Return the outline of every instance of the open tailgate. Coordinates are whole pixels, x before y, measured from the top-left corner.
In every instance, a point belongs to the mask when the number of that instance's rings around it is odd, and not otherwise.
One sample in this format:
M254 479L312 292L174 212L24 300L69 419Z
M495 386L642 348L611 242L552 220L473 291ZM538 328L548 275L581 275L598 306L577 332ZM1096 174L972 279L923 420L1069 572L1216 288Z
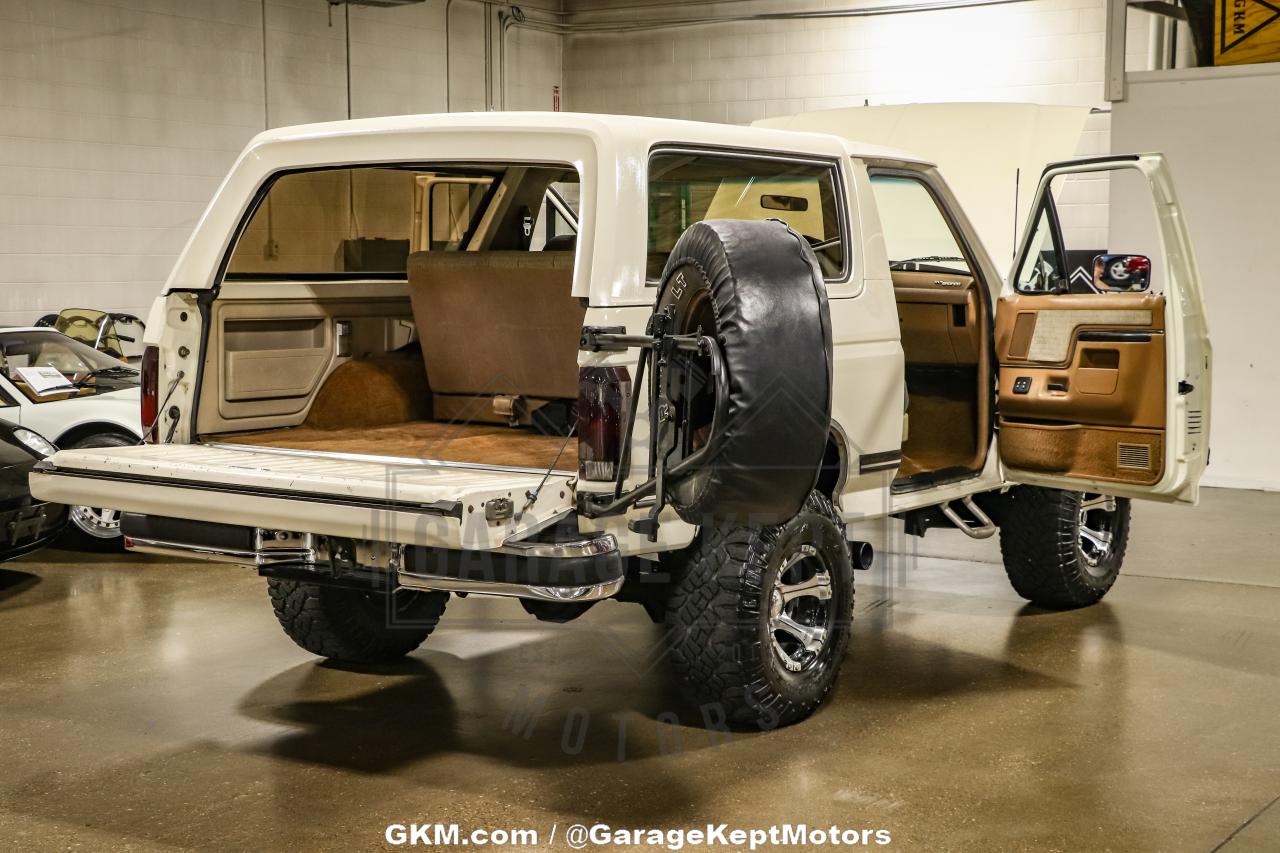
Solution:
M542 528L573 507L572 473L554 471L539 490L546 472L410 459L375 459L340 453L315 453L269 448L211 444L207 445L156 445L59 451L39 464L31 477L31 491L41 500L243 526L447 548L492 549Z

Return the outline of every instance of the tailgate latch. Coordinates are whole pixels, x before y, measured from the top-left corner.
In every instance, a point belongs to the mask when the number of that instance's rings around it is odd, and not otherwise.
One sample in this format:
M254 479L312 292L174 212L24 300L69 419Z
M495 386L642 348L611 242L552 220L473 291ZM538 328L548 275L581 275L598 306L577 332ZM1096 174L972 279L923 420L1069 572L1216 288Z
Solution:
M484 507L486 521L490 523L497 523L509 520L514 516L514 504L512 499L507 497L498 497L485 502Z

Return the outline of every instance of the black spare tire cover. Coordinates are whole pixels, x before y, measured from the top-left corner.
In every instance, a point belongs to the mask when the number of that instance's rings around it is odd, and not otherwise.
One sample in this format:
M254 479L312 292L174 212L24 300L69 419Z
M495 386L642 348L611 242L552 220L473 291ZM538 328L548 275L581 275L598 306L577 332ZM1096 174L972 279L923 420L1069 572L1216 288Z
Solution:
M657 312L670 311L676 334L704 333L718 341L728 375L727 411L716 413L709 359L695 359L692 382L683 382L684 370L673 370L672 398L677 419L689 417L692 440L672 453L671 464L709 444L707 461L668 484L668 499L683 519L692 523L770 525L784 522L797 514L816 482L830 428L833 355L829 306L818 260L805 239L780 221L707 220L694 224L679 238L666 263L657 302ZM713 415L721 426L711 433Z

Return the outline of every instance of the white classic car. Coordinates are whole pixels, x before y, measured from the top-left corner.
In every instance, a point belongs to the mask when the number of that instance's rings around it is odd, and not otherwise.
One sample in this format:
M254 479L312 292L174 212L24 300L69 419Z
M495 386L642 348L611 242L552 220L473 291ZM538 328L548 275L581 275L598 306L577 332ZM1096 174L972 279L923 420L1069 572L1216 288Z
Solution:
M264 575L277 618L296 643L324 657L369 662L404 656L428 638L452 593L512 595L536 618L563 623L607 598L638 603L667 627L670 661L692 699L737 723L767 727L803 719L828 695L850 642L854 571L870 565L867 525L901 518L909 535L944 526L981 539L997 533L1013 589L1039 606L1065 608L1097 603L1117 580L1126 549L1132 498L1194 504L1209 450L1210 349L1197 268L1163 156L1141 153L1053 163L1042 173L1006 280L966 213L1012 188L997 175L963 208L931 160L833 134L568 113L500 113L382 118L273 130L254 138L210 203L146 321L142 405L152 445L60 451L34 468L31 491L43 500L116 506L129 548L244 563ZM1142 233L1124 216L1109 231L1081 229L1073 214L1106 187L1131 189L1149 214ZM1096 253L1095 293L1071 292L1068 257ZM1142 279L1108 280L1117 263ZM992 159L978 150L958 165Z
M0 416L48 438L59 448L117 447L141 443L139 370L50 328L13 327L0 329ZM82 540L112 542L120 539L119 513L112 509L72 506L70 534Z

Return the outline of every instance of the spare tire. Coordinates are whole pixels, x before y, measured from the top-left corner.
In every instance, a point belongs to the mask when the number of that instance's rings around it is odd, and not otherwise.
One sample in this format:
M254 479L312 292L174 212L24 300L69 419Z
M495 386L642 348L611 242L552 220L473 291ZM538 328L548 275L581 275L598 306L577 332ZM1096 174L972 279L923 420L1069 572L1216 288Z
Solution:
M657 312L670 314L674 334L703 333L718 342L728 376L726 410L718 413L709 357L678 356L669 370L674 423L687 418L691 429L669 459L671 466L709 444L706 462L668 482L668 499L683 520L697 524L776 525L796 516L817 480L830 428L833 356L829 306L820 266L806 239L780 221L704 220L693 225L679 238L666 263L656 305ZM688 381L683 359L693 359Z

